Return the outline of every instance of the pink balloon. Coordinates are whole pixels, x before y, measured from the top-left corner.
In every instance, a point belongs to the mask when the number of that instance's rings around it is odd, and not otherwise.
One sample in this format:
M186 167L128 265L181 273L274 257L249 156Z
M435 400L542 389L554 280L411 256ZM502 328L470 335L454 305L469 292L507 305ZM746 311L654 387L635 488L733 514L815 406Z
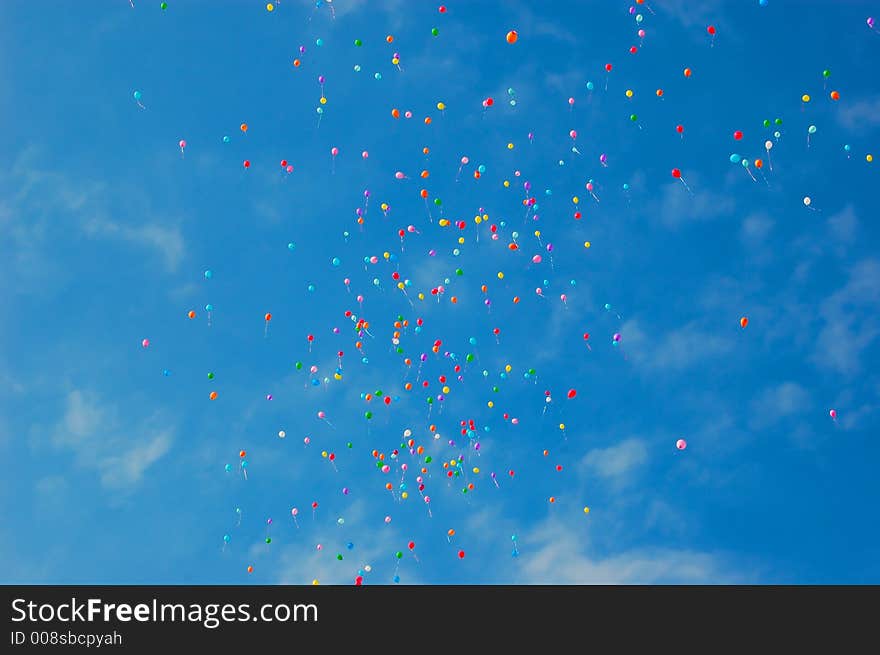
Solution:
M291 165L288 165L286 168L287 173L292 173L294 169L295 168Z
M337 154L338 156L339 151L337 147L332 147L331 150L331 155L335 157Z
M577 135L577 133L575 130L571 130L569 133L570 138L572 139L576 139Z
M150 343L149 339L143 339L141 344L143 348L148 348L150 344Z
M541 255L534 255L532 259L532 262L536 264L541 263L542 259Z
M395 178L399 180L401 180L405 179L405 176L403 172L399 171L398 170L395 174Z
M297 516L299 512L298 508L294 507L291 511L292 516L296 517Z
M364 159L368 159L369 155L368 151L364 150L362 153L362 158Z
M326 417L326 415L324 411L319 411L317 414L318 418L321 419L325 419Z
M386 516L384 520L384 521L386 524L390 524L392 520L393 519L389 516Z
M406 116L404 117L408 119L412 118L413 115L411 111L406 111L404 115Z
M572 97L571 96L568 100L569 105L572 106L575 104L575 99Z
M567 300L567 298L566 294L561 294L560 297L561 300L564 304Z
M687 445L687 443L684 439L680 439L676 441L676 447L678 450L682 450L686 449Z
M835 420L836 420L837 416L837 413L835 409L831 409L829 413L830 417Z
M182 150L183 149L185 148L187 144L185 140L181 139L179 142L179 146Z

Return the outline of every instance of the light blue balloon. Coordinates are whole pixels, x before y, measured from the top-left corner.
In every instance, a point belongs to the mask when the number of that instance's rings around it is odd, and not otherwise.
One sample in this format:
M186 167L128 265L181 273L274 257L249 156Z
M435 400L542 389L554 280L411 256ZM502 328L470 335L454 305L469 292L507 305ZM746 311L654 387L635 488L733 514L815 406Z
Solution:
M481 165L478 166L478 171L482 174L486 172L486 166L481 164Z
M741 162L741 156L735 153L730 155L729 159L731 163L736 164L737 164Z
M232 465L230 464L226 464L225 466L225 470L227 473L232 471Z
M545 195L548 196L552 196L552 190L548 188L549 189L545 189Z
M321 107L317 107L316 110L317 114L322 115L323 113L323 108Z
M477 344L477 340L475 337L471 337L470 336L469 341L470 344L475 346Z
M623 190L626 191L630 188L628 183L624 183L623 186Z
M507 93L509 94L507 95L513 96L515 93L513 88L508 88Z
M515 99L511 99L509 102L510 106L514 107L515 105L516 107L517 102Z
M846 152L850 152L851 150L851 148L849 144L845 144L847 145L844 145L844 149Z
M204 274L205 279L212 279L213 277L213 271L209 269L205 271Z
M810 134L814 134L817 130L817 129L815 125L811 125L810 127L809 125L808 132Z
M136 101L140 101L142 97L142 96L141 92L136 90L135 92L134 90L133 96Z
M340 266L341 262L339 258L337 257L333 257L335 258L332 258L331 262L334 267L336 267Z
M361 66L358 64L357 63L354 67L354 71L356 72L360 72L361 70Z
M382 78L382 77L381 73L377 72L374 74L374 78L377 80L381 80Z
M607 302L604 306L604 307L606 311L610 311L611 309L611 305L608 303Z
M586 86L589 91L593 91L595 87L594 86L593 82L589 81L588 81L586 85Z
M227 544L229 543L231 539L230 535L226 534L223 537L223 541Z
M205 311L210 312L214 311L212 310L214 309L212 304L206 304L205 307Z
M307 288L310 293L315 291L315 285L313 284L309 284Z
M762 7L766 7L768 4L768 0L759 0L758 4Z
M322 38L317 38L315 42L318 47L322 46L323 44L324 43Z
M230 143L230 137L228 136L224 136L222 139L223 143L226 144Z
M293 242L289 242L287 246L290 251L294 251L296 247L296 244Z

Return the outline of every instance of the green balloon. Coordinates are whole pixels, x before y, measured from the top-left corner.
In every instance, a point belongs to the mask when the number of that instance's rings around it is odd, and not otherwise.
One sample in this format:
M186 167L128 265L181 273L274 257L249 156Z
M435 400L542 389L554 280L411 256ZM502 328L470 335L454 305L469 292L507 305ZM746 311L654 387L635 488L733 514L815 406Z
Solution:
M426 456L424 461L425 461L426 464L430 464L432 461L432 457L430 456Z
M830 70L827 69L822 72L824 78L829 78L831 74Z
M404 554L400 551L395 552L395 556L397 559L401 559L403 555Z
M367 420L372 419L373 415L372 412L368 411L366 411L364 415Z
M439 30L435 27L436 28L432 28L431 32L434 37L435 35L435 37L439 35Z
M270 544L272 540L271 539L270 537L266 537L265 542L266 544Z
M360 39L355 39L354 41L354 45L358 47L362 46L362 40Z
M433 398L431 397L427 397L427 404L432 405L433 403Z
M771 121L769 119L765 119L763 122L763 126L768 129L771 125Z
M433 201L436 206L441 206L442 204L442 202L440 198L435 198L434 201Z
M635 114L631 114L630 119L632 122L636 122L637 120L637 115Z
M397 349L397 353L399 354L403 354L404 352L404 350L402 346L398 346Z
M160 3L160 7L162 10L166 10L168 6L166 2L162 2Z
M496 393L499 392L499 388L497 386L493 386L492 389L492 391Z
M336 559L340 561L343 560L343 555L341 553L336 555Z
M469 363L474 361L474 355L472 354L468 354L466 357L466 361L469 362Z
M302 362L297 362L295 363L295 367L297 370L301 370L303 367L303 366Z
M461 268L457 268L455 271L455 272L457 276L461 276L463 275L463 271Z
M776 126L781 125L782 125L782 121L783 122L781 118L776 118L774 122Z
M215 376L213 372L209 372L207 375L208 379L210 380L214 379Z
M352 442L347 442L347 444L346 444L349 449L351 449L353 446Z
M535 369L531 368L527 370L530 375L535 375L536 373Z
M381 397L383 394L382 390L376 390L375 394L373 394L377 397Z

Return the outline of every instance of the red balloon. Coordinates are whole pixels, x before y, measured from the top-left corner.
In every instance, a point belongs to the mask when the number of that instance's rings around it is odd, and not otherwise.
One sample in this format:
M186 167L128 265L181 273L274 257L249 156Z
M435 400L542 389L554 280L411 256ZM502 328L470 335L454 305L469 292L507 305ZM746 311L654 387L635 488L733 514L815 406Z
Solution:
M572 399L576 397L577 393L578 392L574 389L570 389L567 395L569 399Z
M462 549L458 552L458 556L460 559L464 559L465 555L465 553Z
M681 125L677 125L676 128L676 130L679 134L683 133L684 129L685 128Z
M590 335L588 334L590 333L584 333L583 338L584 340L588 340Z
M673 169L672 170L672 176L677 179L681 179L681 173L680 169L675 168Z
M631 46L630 51L631 54L636 54L638 50L639 49L635 46Z
M250 162L249 160L245 160L243 163L243 165L245 168L249 168L250 166Z
M493 98L490 97L485 100L486 105L491 107L494 103L494 102Z
M608 73L609 72L612 70L612 64L609 63L605 65L605 69Z
M713 25L709 25L707 28L708 35L709 34L714 36L716 33L716 29Z
M733 135L735 140L741 140L743 137L743 133L740 131L735 131Z
M287 160L283 159L282 161L281 159L280 165L282 168L286 168L288 164Z

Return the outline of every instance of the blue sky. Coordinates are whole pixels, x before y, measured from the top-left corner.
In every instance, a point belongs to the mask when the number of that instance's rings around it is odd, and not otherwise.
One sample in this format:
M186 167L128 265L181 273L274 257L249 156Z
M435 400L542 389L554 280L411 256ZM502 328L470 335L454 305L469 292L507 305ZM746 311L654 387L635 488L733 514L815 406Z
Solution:
M0 547L6 583L351 583L362 570L365 584L416 583L863 583L880 581L876 514L880 273L874 212L880 142L879 36L865 25L870 3L741 2L658 0L631 13L628 3L451 2L442 16L434 3L335 1L332 6L282 0L270 14L262 2L118 2L2 4L0 240L0 438L7 464L0 482ZM390 458L407 429L426 453ZM756 182L729 156L765 160ZM424 481L431 517L414 480L426 454L433 458ZM370 322L361 353L348 310ZM396 354L391 339L398 314L410 321ZM463 475L448 480L442 462L461 458ZM395 399L389 406L361 396L379 390ZM537 203L528 214L522 203L526 180ZM389 474L378 471L372 450L385 453ZM474 439L459 434L461 420L474 420ZM327 100L319 123L320 74ZM400 500L401 462L409 499ZM370 190L364 225L355 221ZM405 298L392 276L410 281ZM669 173L678 167L692 194ZM429 191L429 218L419 189ZM342 380L333 379L342 350ZM238 463L246 449L247 481Z

